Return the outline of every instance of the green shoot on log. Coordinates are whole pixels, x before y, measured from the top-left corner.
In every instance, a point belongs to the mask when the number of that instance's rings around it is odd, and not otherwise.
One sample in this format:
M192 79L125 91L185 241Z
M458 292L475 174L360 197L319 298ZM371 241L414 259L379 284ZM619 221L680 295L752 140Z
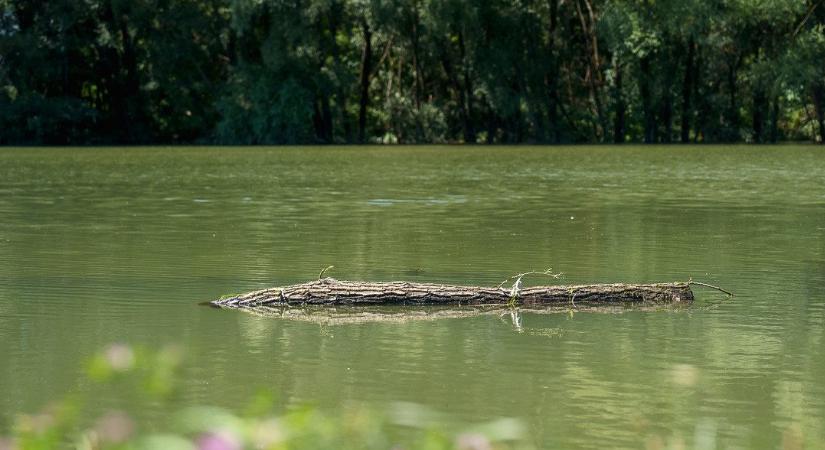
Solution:
M561 278L562 273L553 273L552 268L548 268L543 271L532 271L518 274L510 277L501 282L497 287L499 289L503 289L503 285L509 281L515 279L511 287L508 305L511 309L517 305L523 278L528 275L542 275L549 276L555 279Z
M321 270L321 271L318 276L318 279L321 280L326 272L331 269L334 268L334 265L330 265Z

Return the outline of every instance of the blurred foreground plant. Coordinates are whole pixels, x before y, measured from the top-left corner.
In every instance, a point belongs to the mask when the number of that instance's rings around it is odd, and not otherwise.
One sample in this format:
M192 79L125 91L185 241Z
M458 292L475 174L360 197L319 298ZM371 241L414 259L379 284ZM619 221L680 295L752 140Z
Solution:
M197 450L286 449L443 449L480 450L528 448L523 442L524 430L520 422L510 419L494 421L458 434L449 433L438 426L438 421L419 405L398 403L389 418L359 406L351 406L333 414L309 406L275 413L271 393L263 392L251 400L243 415L213 406L194 406L181 409L169 417L162 429L144 428L127 412L115 410L105 412L96 419L85 417L83 405L90 402L91 398L70 397L48 406L38 414L19 414L9 436L0 435L0 450L44 450L58 448L74 448L80 450ZM103 384L114 385L125 400L138 395L160 401L171 398L174 394L183 353L179 347L167 347L157 351L114 343L92 358L88 366L88 377Z

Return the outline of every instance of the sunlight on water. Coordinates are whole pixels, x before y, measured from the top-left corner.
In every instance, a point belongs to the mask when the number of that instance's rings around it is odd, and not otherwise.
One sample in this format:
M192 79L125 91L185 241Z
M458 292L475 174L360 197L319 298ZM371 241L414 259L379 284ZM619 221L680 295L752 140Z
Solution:
M330 409L355 400L401 416L461 424L482 423L525 434L539 447L656 449L813 448L825 446L825 267L825 155L816 147L552 147L246 148L0 149L0 425L8 425L17 411L31 411L68 392L84 391L83 360L113 341L157 347L174 342L185 348L185 387L179 403L239 407L261 386L276 390L290 406L308 402ZM675 281L692 278L732 289L734 299L698 287L695 306L670 310L508 315L486 314L430 320L328 324L267 318L197 306L224 294L310 280L328 265L336 266L328 275L343 279L426 281L494 285L516 273L550 267L565 273L562 283ZM162 418L163 410L148 408L141 413L148 419Z

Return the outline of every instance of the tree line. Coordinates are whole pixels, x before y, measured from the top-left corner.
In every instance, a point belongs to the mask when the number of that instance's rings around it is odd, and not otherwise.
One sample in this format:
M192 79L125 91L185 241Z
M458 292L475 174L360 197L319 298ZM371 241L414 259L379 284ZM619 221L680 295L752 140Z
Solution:
M405 143L465 142L470 143L776 142L783 140L825 140L825 0L49 0L0 0L0 144L213 143L240 144Z

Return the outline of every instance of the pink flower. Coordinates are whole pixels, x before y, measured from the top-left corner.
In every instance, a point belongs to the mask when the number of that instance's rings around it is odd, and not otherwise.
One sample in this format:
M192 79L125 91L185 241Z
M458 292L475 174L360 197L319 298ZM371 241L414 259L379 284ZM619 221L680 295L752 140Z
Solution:
M242 445L238 438L232 434L224 431L220 431L216 432L212 432L201 435L196 442L198 450L242 450Z
M8 438L0 437L0 450L15 450L18 448L16 444L12 439Z
M119 411L111 411L107 413L96 422L95 431L103 442L114 444L119 444L125 442L133 435L135 428L134 422L126 413Z
M473 433L464 433L466 434L459 435L456 440L456 448L459 450L492 450L492 446L489 440L484 435Z
M110 345L105 351L104 356L107 363L108 363L112 370L119 371L125 371L130 369L134 366L135 360L135 356L132 348L124 344L118 343Z

